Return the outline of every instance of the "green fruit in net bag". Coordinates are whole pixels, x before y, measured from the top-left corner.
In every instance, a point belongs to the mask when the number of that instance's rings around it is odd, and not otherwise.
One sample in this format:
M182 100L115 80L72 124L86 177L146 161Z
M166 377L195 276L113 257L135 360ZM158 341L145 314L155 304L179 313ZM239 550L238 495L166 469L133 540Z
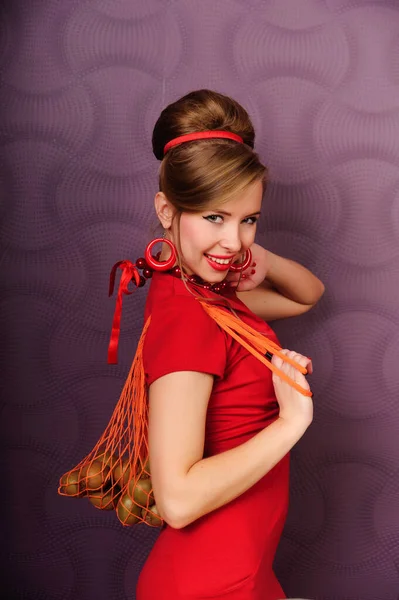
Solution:
M135 483L133 479L129 483L128 489L130 494L138 504L142 507L146 507L151 504L155 504L154 496L152 490L152 482L150 478L140 479Z
M144 520L151 525L157 527L162 526L163 522L162 518L160 517L159 512L156 505L154 504L147 509L143 509L141 514Z
M89 492L88 497L90 502L97 508L101 510L113 510L116 505L115 500L113 496L111 491L106 492L100 491L94 492Z
M79 487L79 471L76 470L69 473L64 474L61 478L60 482L61 486L61 493L65 494L69 496L74 496L78 497L80 492Z
M127 484L130 479L131 475L131 467L130 463L128 459L124 459L121 463L119 460L113 468L112 475L113 481L117 484L122 488Z
M116 510L118 518L122 524L127 525L133 525L141 521L141 507L137 506L128 494L123 494L120 498L118 502Z
M117 456L113 455L110 451L106 451L97 455L94 460L99 460L104 464L102 465L107 466L111 469L113 469L116 464L117 464L118 460Z
M80 473L82 488L88 491L91 490L100 490L106 481L108 477L110 470L108 466L104 466L103 462L100 460L95 460L90 464L86 465L82 468Z

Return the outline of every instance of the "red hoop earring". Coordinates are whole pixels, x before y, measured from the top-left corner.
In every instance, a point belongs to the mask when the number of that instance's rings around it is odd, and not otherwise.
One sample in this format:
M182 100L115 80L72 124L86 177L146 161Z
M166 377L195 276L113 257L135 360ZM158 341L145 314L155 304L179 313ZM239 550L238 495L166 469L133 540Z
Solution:
M169 240L165 238L156 238L149 243L146 248L145 253L145 259L148 266L154 270L162 272L170 270L175 264L177 258L177 254L176 249L173 243ZM164 261L159 261L151 254L152 248L158 243L166 243L169 247L171 251L171 255L168 260Z
M243 262L236 264L233 263L230 267L230 271L234 272L238 272L246 270L250 265L252 262L252 254L250 249L248 248L246 251Z

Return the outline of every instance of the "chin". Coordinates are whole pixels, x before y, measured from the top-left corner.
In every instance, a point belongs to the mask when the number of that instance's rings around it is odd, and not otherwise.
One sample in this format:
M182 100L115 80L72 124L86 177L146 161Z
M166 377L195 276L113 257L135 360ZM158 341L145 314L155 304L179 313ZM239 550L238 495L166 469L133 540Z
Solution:
M202 280L211 284L217 283L221 283L227 276L227 272L219 272L219 273L208 268L192 268L192 267L185 266L185 271L188 276L193 275L193 274L201 278Z
M228 271L219 272L211 270L212 269L206 269L206 272L198 275L205 281L207 281L210 283L219 283L225 280L227 276Z

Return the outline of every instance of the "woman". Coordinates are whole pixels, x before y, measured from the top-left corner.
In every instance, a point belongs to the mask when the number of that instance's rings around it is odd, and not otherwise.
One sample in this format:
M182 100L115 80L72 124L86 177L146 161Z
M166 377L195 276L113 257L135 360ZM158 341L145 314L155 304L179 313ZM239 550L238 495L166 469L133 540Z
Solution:
M167 260L180 268L154 273L146 304L146 318L151 317L143 348L143 361L149 393L149 446L152 482L157 508L166 523L147 560L137 584L137 600L168 600L216 598L234 600L275 600L286 597L271 568L288 509L289 452L312 422L312 398L297 389L310 390L303 373L271 353L272 363L298 384L296 389L269 369L212 319L203 304L221 306L277 344L277 337L265 321L302 314L310 309L324 293L323 284L304 267L259 248L254 242L267 172L254 151L254 130L246 111L231 98L206 90L192 92L164 109L153 130L153 151L161 163L159 181L161 187L155 198L155 210L165 233L158 265ZM282 353L306 369L311 372L311 359L286 349ZM235 273L243 255L250 259L249 267Z

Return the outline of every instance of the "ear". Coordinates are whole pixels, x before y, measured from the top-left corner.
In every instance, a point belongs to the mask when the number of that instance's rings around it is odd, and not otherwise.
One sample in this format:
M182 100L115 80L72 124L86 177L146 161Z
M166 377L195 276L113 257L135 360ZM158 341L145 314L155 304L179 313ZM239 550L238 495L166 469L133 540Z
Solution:
M155 196L154 202L155 210L163 228L168 229L171 227L174 216L175 216L176 210L173 206L168 200L163 192L158 192Z

